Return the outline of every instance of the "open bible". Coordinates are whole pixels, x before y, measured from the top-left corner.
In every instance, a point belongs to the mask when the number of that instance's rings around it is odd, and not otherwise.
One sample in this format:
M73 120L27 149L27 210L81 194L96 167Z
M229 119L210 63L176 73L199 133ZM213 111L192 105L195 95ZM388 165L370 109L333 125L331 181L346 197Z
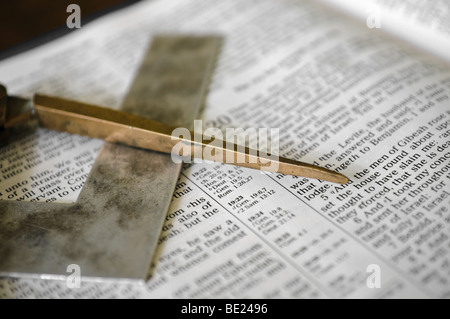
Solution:
M352 1L348 0L225 0L221 1L199 0L166 1L158 0L141 2L97 20L66 36L22 54L0 61L0 80L12 94L30 96L36 91L118 109L153 35L163 33L220 34L226 40L202 118L206 127L229 128L280 128L279 156L316 164L343 173L351 179L350 184L342 185L277 174L268 174L223 164L186 164L180 177L161 235L150 278L146 285L83 282L76 289L67 281L0 278L0 297L154 298L444 298L450 295L450 5L447 1L395 0ZM18 137L14 142L0 149L0 200L71 202L76 200L103 141L41 129L33 133Z

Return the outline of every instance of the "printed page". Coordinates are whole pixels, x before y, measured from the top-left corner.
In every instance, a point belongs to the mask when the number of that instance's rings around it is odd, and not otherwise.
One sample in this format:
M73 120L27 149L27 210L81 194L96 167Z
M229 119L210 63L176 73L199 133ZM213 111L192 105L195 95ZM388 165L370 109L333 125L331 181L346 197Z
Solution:
M379 28L401 38L402 38L421 48L450 61L450 2L446 0L436 0L432 1L422 0L367 0L363 1L357 0L320 0L353 15L364 21L369 28Z
M228 0L217 3L206 0L144 2L100 20L50 44L0 63L0 80L14 93L28 95L36 91L117 107L125 94L152 34L178 32L202 34L215 33L224 35L226 40L203 117L205 127L232 128L280 128L280 156L325 166L347 175L352 181L343 186L310 179L272 174L221 164L186 164L179 180L160 240L149 283L143 285L82 282L81 288L69 288L67 282L5 278L0 280L0 297L12 298L347 298L446 297L450 296L449 183L449 106L450 73L433 59L411 51L311 1L274 1ZM36 133L22 138L0 151L2 179L0 186L3 200L36 200L75 201L102 142L41 129Z

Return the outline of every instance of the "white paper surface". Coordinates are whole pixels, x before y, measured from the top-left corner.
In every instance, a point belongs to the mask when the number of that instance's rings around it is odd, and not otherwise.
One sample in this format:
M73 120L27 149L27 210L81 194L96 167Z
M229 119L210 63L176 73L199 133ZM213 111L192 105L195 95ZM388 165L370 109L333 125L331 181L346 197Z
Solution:
M450 218L449 205L450 111L449 104L450 74L448 67L374 34L343 16L309 1L194 0L141 2L84 27L79 31L39 48L0 62L0 80L12 93L26 95L37 91L117 108L120 104L152 35L158 33L222 34L226 40L203 117L208 126L280 128L280 155L322 165L340 171L353 180L346 186L287 176L262 174L257 171L217 164L187 164L180 178L161 238L152 279L144 286L82 282L81 288L71 290L64 281L0 278L0 297L17 298L355 298L448 297L450 293ZM4 200L38 200L75 201L102 142L41 129L37 133L26 137L0 150L0 198Z
M384 31L409 42L424 50L450 61L450 3L446 0L366 0L362 1L358 0L320 0L357 17L370 28L376 28L378 27Z

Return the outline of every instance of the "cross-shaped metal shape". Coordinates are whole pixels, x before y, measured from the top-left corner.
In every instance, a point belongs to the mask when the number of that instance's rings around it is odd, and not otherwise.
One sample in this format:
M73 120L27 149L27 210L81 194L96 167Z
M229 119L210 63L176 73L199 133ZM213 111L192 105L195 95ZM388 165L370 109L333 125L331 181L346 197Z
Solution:
M66 278L68 265L75 264L80 266L83 277L120 280L144 280L148 278L151 262L181 169L181 164L175 164L169 155L109 143L105 143L98 156L88 178L76 203L70 204L0 201L0 276L29 276L41 278ZM221 45L221 37L201 37L169 36L155 38L123 103L122 110L175 126L190 128L198 115L204 102L213 68ZM0 95L0 127L4 124L3 103Z

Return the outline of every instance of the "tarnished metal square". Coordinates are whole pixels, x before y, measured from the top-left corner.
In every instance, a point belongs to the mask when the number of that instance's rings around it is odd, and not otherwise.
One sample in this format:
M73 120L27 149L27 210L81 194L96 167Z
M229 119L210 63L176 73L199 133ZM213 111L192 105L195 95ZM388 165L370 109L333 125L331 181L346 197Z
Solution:
M105 143L99 154L77 202L70 205L23 202L0 201L0 276L27 276L58 279L67 276L67 265L79 264L83 278L101 280L143 280L147 278L150 265L182 165L173 163L169 155L113 144ZM176 126L191 128L192 124L204 102L213 69L221 44L221 37L164 36L155 38L148 52L123 104L123 110Z

